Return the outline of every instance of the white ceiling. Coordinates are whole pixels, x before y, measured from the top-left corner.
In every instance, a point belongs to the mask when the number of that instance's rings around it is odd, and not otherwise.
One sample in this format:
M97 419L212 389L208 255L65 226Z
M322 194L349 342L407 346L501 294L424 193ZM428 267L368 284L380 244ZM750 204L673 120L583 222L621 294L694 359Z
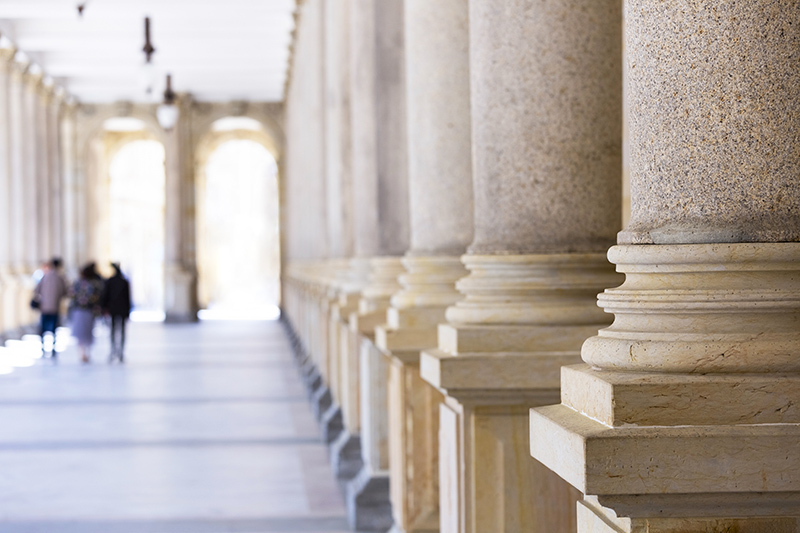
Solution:
M4 34L70 93L83 102L106 102L124 100L142 102L158 100L163 92L165 73L172 73L174 91L192 93L197 100L208 101L246 100L257 101L281 101L286 70L296 0L0 0L0 33ZM148 76L144 67L144 16L151 16L151 39L156 51L153 57L156 82L154 95L149 98L144 90ZM78 17L77 4L86 2L83 17Z

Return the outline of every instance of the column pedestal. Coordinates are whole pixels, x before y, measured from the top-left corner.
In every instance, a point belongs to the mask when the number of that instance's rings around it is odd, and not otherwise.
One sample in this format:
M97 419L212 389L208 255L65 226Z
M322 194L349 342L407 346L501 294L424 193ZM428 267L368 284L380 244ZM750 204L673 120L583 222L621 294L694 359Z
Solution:
M800 243L615 246L608 256L628 278L623 285L600 294L600 305L617 316L613 325L586 341L581 354L587 363L562 369L562 404L531 410L531 455L589 497L579 508L579 532L677 532L712 531L769 532L797 531L800 517L800 364L797 354L800 336Z
M402 260L408 272L399 279L404 289L392 297L392 306L387 312L387 324L375 329L376 344L389 359L389 447L392 509L395 521L392 531L409 533L439 531L438 458L439 408L444 396L420 378L419 361L421 351L437 345L437 325L444 322L446 308L461 298L454 287L456 281L467 273L457 257L427 257L407 256Z
M349 323L349 318L358 308L361 293L368 280L370 269L370 260L366 258L355 258L348 260L346 268L341 271L340 282L336 292L338 296L331 309L331 330L332 334L330 348L331 366L337 369L337 378L331 380L333 391L334 401L325 418L328 424L322 430L331 439L330 457L333 470L338 482L345 484L356 476L363 466L361 458L361 446L359 434L359 415L358 352L351 348L352 341Z
M165 274L165 323L184 323L197 321L197 306L196 302L197 294L197 279L196 274L181 267L172 266L167 268Z
M350 524L356 531L387 531L393 523L389 489L388 424L387 388L388 366L382 354L374 344L374 328L384 323L391 296L401 288L397 280L405 270L399 257L380 257L371 259L372 271L370 281L361 294L358 311L350 315L350 329L351 349L358 349L353 355L359 358L356 367L360 377L360 430L362 470L346 487L346 502Z
M20 289L18 281L10 271L0 272L0 307L0 317L2 317L2 322L0 326L0 336L6 336L20 327L17 303L19 299L19 294Z
M609 322L607 316L595 306L595 293L618 278L603 254L549 254L545 255L484 256L466 255L463 260L471 274L456 285L466 298L446 311L449 323L439 326L439 349L422 352L421 376L448 396L441 411L440 456L448 458L449 464L441 464L441 502L443 531L479 533L485 531L569 532L575 530L574 507L581 494L535 461L530 460L528 445L528 408L551 404L559 398L559 372L562 365L578 362L581 342Z
M22 270L16 276L18 290L16 303L17 307L17 315L19 318L19 325L17 331L20 335L26 333L33 333L35 329L34 325L36 321L37 317L36 313L31 309L30 304L35 286L31 273Z

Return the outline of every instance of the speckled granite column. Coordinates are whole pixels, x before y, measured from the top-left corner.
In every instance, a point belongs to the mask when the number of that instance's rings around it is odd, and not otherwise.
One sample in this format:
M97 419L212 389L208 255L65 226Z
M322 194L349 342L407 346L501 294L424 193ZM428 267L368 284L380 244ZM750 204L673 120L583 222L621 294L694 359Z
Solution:
M435 346L437 324L444 321L445 308L461 298L453 284L466 273L459 259L472 239L473 198L472 193L470 143L468 7L467 0L404 0L404 13L406 56L405 62L408 127L408 164L411 232L411 248L402 261L408 272L400 277L401 290L392 297L386 325L376 329L376 343L390 357L389 396L389 444L392 502L395 523L393 531L437 531L439 526L438 467L438 411L442 396L419 377L420 350Z
M562 370L562 404L531 411L531 454L588 496L578 507L580 532L656 531L663 532L708 531L796 532L800 526L800 372L800 206L800 68L800 12L795 4L770 1L666 2L658 0L629 0L627 39L631 125L631 221L608 256L627 277L623 285L600 294L600 306L616 316L613 324L585 342L581 354L587 365L569 366Z
M449 458L441 471L442 530L475 533L490 531L574 532L574 506L579 493L531 458L527 450L528 408L555 402L559 396L559 366L578 361L581 342L611 321L596 307L595 294L618 279L605 255L621 225L621 44L622 10L617 1L563 0L548 2L469 0L475 212L475 237L463 261L470 274L456 285L465 298L447 310L448 324L439 327L438 350L425 351L421 360L422 376L448 395L441 412L441 456Z

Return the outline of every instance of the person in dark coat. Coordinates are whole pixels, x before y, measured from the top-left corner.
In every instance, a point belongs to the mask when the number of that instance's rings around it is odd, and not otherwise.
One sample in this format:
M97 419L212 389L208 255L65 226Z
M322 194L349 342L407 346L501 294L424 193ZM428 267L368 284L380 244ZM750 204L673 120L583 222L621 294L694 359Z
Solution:
M119 263L111 263L115 272L113 276L106 280L105 287L101 300L102 311L111 317L111 353L108 358L111 363L116 356L120 362L124 362L125 329L127 320L130 315L131 308L130 285L127 279L122 274Z

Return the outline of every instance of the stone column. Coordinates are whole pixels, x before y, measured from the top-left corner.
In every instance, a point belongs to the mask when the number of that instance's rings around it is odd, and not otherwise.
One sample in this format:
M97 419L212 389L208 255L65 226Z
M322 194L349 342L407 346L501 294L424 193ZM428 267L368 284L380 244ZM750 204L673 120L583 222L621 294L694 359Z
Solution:
M800 71L797 67L797 51L800 47L800 14L795 5L764 0L673 3L650 0L628 0L626 36L630 117L632 219L608 256L627 277L623 285L600 294L600 306L615 317L614 323L582 345L583 364L562 369L562 404L531 411L531 454L589 497L577 508L580 532L656 531L667 533L694 531L795 532L800 528L800 252L800 137Z
M297 334L302 367L310 389L315 414L319 417L330 404L330 391L321 385L327 381L328 373L327 345L329 320L327 288L324 282L324 259L329 256L328 234L326 230L327 208L324 119L326 112L323 53L325 47L324 36L324 6L322 0L307 0L298 6L296 17L297 22L286 102L286 166L287 174L284 178L286 224L284 228L286 256L290 262L282 275L284 282L284 307Z
M47 132L48 138L47 142L48 150L50 199L48 206L50 213L50 255L63 258L64 247L63 213L64 197L63 176L61 158L61 113L66 95L62 87L56 87L47 110Z
M27 271L25 260L26 231L25 222L25 200L24 189L26 162L25 153L25 111L24 74L29 63L16 61L12 62L9 95L10 135L10 204L9 208L10 220L10 260L12 277L9 281L10 290L8 294L13 296L6 300L6 316L13 317L14 325L8 329L18 330L24 324L29 312L24 289L24 283Z
M15 284L12 276L13 268L11 249L11 234L14 229L14 222L12 218L12 141L11 108L10 104L12 79L13 59L16 52L15 48L0 48L0 336L16 327L15 301L16 303Z
M472 187L471 183L468 30L467 2L463 0L426 1L422 0L404 0L406 97L407 101L408 165L411 232L411 248L402 261L408 272L400 277L401 290L392 297L386 325L376 328L376 342L389 358L389 445L392 506L395 520L394 531L439 531L438 468L438 411L442 395L419 377L419 359L421 350L436 346L436 324L445 321L445 309L461 297L455 290L455 281L466 273L459 259L472 238Z
M349 316L348 379L347 398L357 400L344 402L350 411L345 414L345 428L348 435L350 448L359 453L352 458L361 469L346 489L346 502L351 526L358 531L386 531L392 524L391 505L389 500L387 398L387 365L384 357L374 344L374 328L384 322L390 298L400 287L396 279L404 270L399 257L409 248L408 180L405 166L389 166L385 162L395 156L398 149L378 115L378 109L391 105L398 77L390 67L397 65L396 52L378 45L378 16L384 12L379 0L354 0L350 15L350 83L354 225L355 256L369 260L369 279L361 291L358 306ZM393 115L403 118L395 107Z
M286 173L283 177L283 214L285 223L282 228L285 244L281 249L285 262L296 263L324 258L328 256L327 235L324 229L327 218L325 194L323 117L324 113L322 51L322 0L305 0L298 8L296 33L286 99L286 152L284 157Z
M33 66L24 58L20 57L12 77L11 103L12 117L12 217L14 221L12 228L12 249L15 265L15 275L18 288L15 309L19 329L29 325L34 319L29 303L34 285L31 275L38 266L38 242L37 235L35 154L34 150L36 87L41 80L41 70Z
M63 241L63 255L65 271L74 275L78 270L80 262L85 254L84 249L87 241L84 228L80 221L81 184L78 169L77 123L77 104L72 98L68 98L64 105L60 125L60 163L63 176L63 223L61 234Z
M328 236L330 259L327 266L329 283L326 299L322 304L326 309L328 318L327 369L327 387L318 392L326 398L330 393L330 404L322 416L323 431L326 441L331 444L331 460L334 472L341 483L352 478L359 469L357 444L352 437L358 425L356 376L351 372L350 363L348 316L357 309L359 293L367 282L369 267L367 258L354 258L353 157L350 73L350 26L351 0L325 0L323 4L323 19L325 112L324 116L325 138L325 164Z
M35 141L33 150L36 169L36 208L38 244L37 256L39 264L50 259L52 252L52 215L51 204L53 196L51 176L51 160L53 156L50 144L49 119L49 110L54 96L52 79L44 78L38 88L35 109L36 120L35 127Z
M595 305L595 293L618 279L604 255L620 226L621 168L621 4L615 1L573 0L538 2L469 0L475 211L475 238L463 261L470 273L456 285L465 298L447 311L448 324L439 327L438 348L422 355L422 377L447 394L440 415L440 431L442 531L455 532L574 532L574 511L579 493L528 456L528 408L551 403L559 398L559 367L579 360L580 344L610 320Z
M23 165L23 213L25 228L24 233L23 254L25 263L26 277L38 268L41 260L39 256L42 239L39 230L40 226L38 214L39 172L38 148L40 121L40 93L43 76L42 69L38 65L32 64L24 75L23 141L24 160Z
M329 254L328 235L326 230L327 212L325 161L325 141L324 118L326 113L323 54L325 44L323 39L324 13L322 0L307 0L298 4L296 15L296 29L286 97L286 174L283 180L285 194L284 209L286 223L282 229L285 236L284 256L289 262L282 275L284 282L283 292L284 308L298 337L298 350L302 355L301 363L311 392L316 414L329 402L330 396L317 395L327 373L327 298L318 268Z
M165 146L166 156L165 255L165 310L167 322L192 322L197 320L197 275L195 262L194 217L194 160L192 151L191 128L191 98L186 95L180 95L177 102L180 112L177 124L167 135Z

